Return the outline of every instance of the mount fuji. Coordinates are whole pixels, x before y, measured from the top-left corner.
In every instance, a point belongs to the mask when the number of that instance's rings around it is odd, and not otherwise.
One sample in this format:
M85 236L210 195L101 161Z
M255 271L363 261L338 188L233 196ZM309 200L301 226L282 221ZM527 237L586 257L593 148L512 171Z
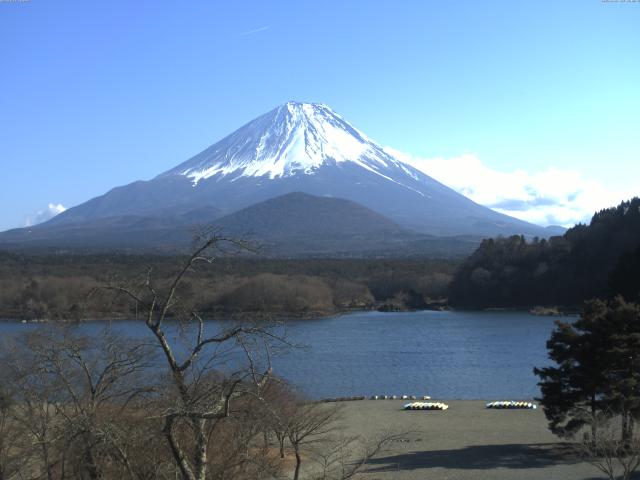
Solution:
M346 215L364 215L352 206L354 202L372 213L363 216L386 224L384 231L391 236L406 235L415 239L415 235L444 236L490 236L516 234L549 237L549 231L541 227L501 214L474 202L391 155L324 104L288 102L255 119L188 160L148 181L138 181L119 187L66 211L43 224L25 229L17 229L0 234L0 243L28 243L57 246L90 244L97 238L111 238L118 246L127 246L128 239L137 238L137 246L150 245L162 238L165 246L178 241L187 226L196 223L233 224L238 230L237 218L254 218L237 212L286 194L288 201L266 204L278 206L278 218L286 217L286 209L303 197L290 194L299 192L308 196L344 200L344 204L333 202L330 207L339 217L342 204ZM260 223L268 235L269 208L260 208ZM326 203L314 203L314 212ZM279 231L286 232L287 227L280 222ZM251 230L253 225L247 223L244 230ZM163 231L161 236L149 232Z

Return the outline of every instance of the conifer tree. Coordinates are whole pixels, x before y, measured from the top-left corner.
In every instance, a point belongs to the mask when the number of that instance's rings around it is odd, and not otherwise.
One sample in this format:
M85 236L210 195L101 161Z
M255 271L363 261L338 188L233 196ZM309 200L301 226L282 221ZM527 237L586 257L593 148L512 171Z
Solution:
M540 377L541 401L552 432L558 435L568 437L573 435L583 427L590 426L593 439L597 434L598 416L615 415L620 417L622 424L622 442L629 442L633 435L634 420L640 417L640 306L625 302L620 296L607 304L600 300L593 300L585 303L580 318L573 323L559 322L547 344L550 359L557 365L533 370Z

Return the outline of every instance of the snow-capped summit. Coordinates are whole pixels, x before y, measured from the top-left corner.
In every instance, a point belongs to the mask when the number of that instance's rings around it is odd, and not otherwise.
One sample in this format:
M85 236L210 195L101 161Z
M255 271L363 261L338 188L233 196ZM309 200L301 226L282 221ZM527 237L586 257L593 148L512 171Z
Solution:
M259 117L189 160L171 170L163 175L179 174L190 178L194 184L214 176L279 178L299 174L314 174L321 166L351 162L390 181L388 169L392 165L397 168L405 165L399 160L394 158L327 106L323 104L296 102L291 101ZM415 174L407 169L405 173L415 178Z

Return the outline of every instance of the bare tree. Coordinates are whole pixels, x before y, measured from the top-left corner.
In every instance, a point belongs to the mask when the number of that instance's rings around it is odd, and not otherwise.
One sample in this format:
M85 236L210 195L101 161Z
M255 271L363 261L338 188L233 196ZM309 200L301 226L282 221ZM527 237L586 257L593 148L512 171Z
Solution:
M286 450L291 449L295 457L294 480L305 478L312 480L348 480L361 471L368 461L377 454L389 443L404 434L389 432L384 432L367 441L358 436L342 435L341 409L340 405L307 401L283 382L271 382L264 397L267 402L266 420L277 441L280 457L284 458ZM310 467L301 472L304 458L310 459Z
M36 357L27 345L26 336L21 336L9 344L5 342L2 349L3 355L0 361L0 370L3 383L11 385L14 401L12 412L14 421L22 426L29 440L22 444L19 453L30 466L30 477L52 480L56 477L55 472L60 456L65 451L60 447L61 431L60 424L56 420L56 403L60 398L57 381L39 365Z
M585 432L582 442L576 444L577 451L582 458L602 472L611 480L619 478L623 480L630 480L640 465L640 439L637 435L630 437L623 437L622 430L626 427L620 416L612 414L602 414L590 421L596 425L597 437Z
M206 238L168 281L156 281L150 269L139 283L109 285L103 288L135 304L150 334L148 339L130 341L106 329L101 336L80 336L72 329L41 329L7 342L0 359L0 380L12 387L12 399L0 400L0 480L21 468L25 478L50 480L119 478L136 480L181 478L185 480L281 479L285 454L292 451L296 459L293 477L300 480L303 458L311 459L308 478L344 480L353 476L385 443L364 442L357 438L336 437L340 410L333 405L308 402L271 376L270 359L273 343L284 342L266 323L206 322L180 299L181 285L197 264L212 262L222 246L241 247L245 245L213 235ZM24 433L25 442L7 444L14 426ZM270 440L275 435L277 447Z
M265 425L264 420L266 413L260 400L251 396L235 398L232 415L215 423L213 433L217 447L210 452L209 477L216 480L261 479L282 478L282 468L283 464L277 453L269 442L264 442Z
M26 432L15 418L15 406L14 401L10 393L0 385L0 480L6 480L12 478L21 471L25 463L25 459L22 453L26 437Z
M14 339L13 348L6 348L2 363L3 378L13 386L16 401L13 409L15 421L28 432L31 445L22 447L21 456L29 461L32 476L50 479L70 476L93 479L102 478L122 466L118 474L120 478L138 478L130 464L126 446L130 443L130 422L126 422L137 398L152 391L152 387L145 384L149 358L149 349L107 332L98 339L75 335L71 330L41 329Z
M260 420L263 426L264 440L265 445L269 445L269 437L273 435L277 443L278 454L279 458L284 459L286 455L286 448L288 440L288 434L291 424L291 420L298 412L302 401L300 396L282 379L273 377L263 390L261 399L263 403L263 414Z
M182 306L177 291L186 275L199 263L212 263L216 255L226 248L245 248L245 243L220 237L214 233L208 233L165 288L160 288L155 284L150 270L141 285L114 285L107 287L131 298L144 315L145 323L161 350L168 372L168 383L171 387L165 396L165 408L161 416L163 420L163 433L182 477L186 480L203 480L207 477L209 449L213 448L211 431L219 420L228 418L232 411L232 401L244 395L259 395L271 372L267 354L266 362L255 362L255 356L259 351L268 353L270 340L274 338L264 326L238 324L212 332L207 330L204 320L195 312L185 310ZM241 351L245 359L241 366L224 375L210 375L221 367L223 356L231 354L231 350ZM167 321L174 318L184 330L183 341L181 345L168 334Z
M379 453L391 442L402 437L405 433L385 432L368 441L363 440L360 436L339 436L323 443L322 448L312 451L312 457L315 463L319 466L318 473L309 477L312 480L347 480L352 478L361 471L372 458Z
M335 405L330 405L318 403L305 403L299 405L295 412L292 411L288 419L287 434L289 442L294 452L296 460L295 469L293 479L298 480L300 475L300 470L302 463L302 452L306 450L310 450L319 444L327 442L329 434L335 431L340 409Z

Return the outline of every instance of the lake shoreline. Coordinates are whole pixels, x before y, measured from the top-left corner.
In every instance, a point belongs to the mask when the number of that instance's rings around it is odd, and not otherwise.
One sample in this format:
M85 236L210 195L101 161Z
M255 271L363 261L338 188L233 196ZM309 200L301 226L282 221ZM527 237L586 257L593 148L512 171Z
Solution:
M420 308L386 308L382 306L377 306L373 308L365 308L341 309L332 311L291 312L265 313L252 311L240 312L235 311L205 312L199 312L205 321L233 321L238 320L242 317L249 317L255 320L280 322L304 320L317 320L337 318L351 314L382 313L442 312L449 312L518 313L526 313L532 316L547 317L570 317L579 315L579 310L550 310L543 313L538 313L532 308L489 307L480 308L455 307L447 305L438 304L430 307ZM75 319L36 319L6 318L0 317L0 323L49 324L69 324L103 322L139 321L144 322L144 318L118 317L98 317ZM174 322L177 318L167 318L166 319Z

